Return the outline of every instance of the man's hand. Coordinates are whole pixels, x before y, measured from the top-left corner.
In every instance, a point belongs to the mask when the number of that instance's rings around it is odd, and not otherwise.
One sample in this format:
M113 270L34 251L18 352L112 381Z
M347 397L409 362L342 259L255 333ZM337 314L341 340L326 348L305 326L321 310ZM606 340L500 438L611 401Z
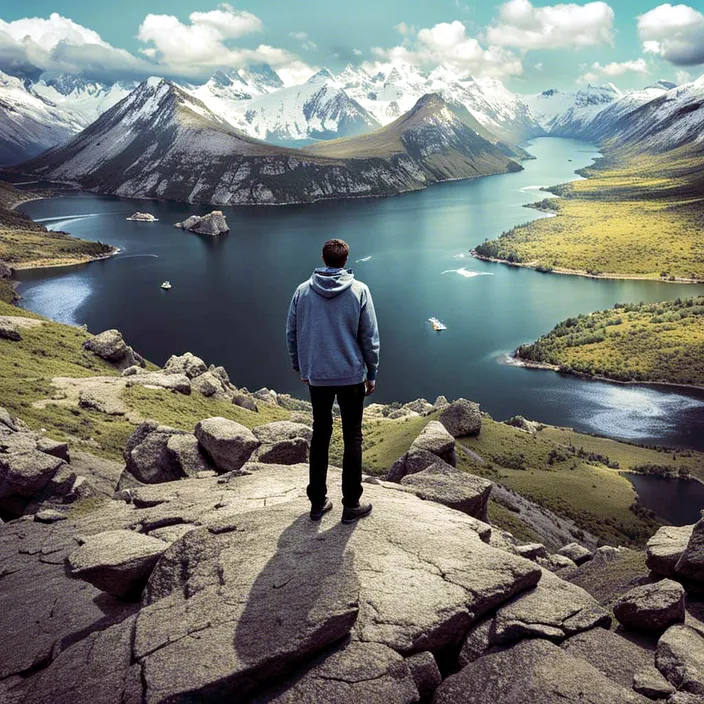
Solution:
M301 380L305 385L309 385L309 380L307 379L302 378Z
M369 396L374 392L376 383L377 382L366 379L368 380L365 380L365 396Z

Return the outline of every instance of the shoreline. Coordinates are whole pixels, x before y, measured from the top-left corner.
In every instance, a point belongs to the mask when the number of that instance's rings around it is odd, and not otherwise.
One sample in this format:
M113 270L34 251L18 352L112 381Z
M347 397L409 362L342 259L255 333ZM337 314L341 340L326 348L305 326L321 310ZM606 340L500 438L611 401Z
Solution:
M606 273L595 275L584 271L568 269L560 267L556 267L549 270L541 271L538 273L578 276L598 280L634 280L673 284L695 284L704 285L704 280L679 277L673 279L658 277L656 278L644 275ZM470 255L478 260L510 266L538 271L539 264L535 262L522 263L514 262L498 258L485 256L478 253L472 248Z
M704 391L704 385L686 384L673 382L651 381L627 381L615 379L601 375L590 375L563 369L560 365L532 361L521 358L516 350L512 354L507 356L507 365L530 369L534 369L550 371L585 379L625 385L638 385L661 386Z

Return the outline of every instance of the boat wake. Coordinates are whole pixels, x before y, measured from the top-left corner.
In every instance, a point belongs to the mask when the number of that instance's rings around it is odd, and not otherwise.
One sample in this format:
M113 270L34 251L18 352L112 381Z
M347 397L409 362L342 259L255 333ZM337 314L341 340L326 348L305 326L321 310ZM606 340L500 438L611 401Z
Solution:
M118 258L122 260L129 258L144 258L142 257L158 258L159 256L160 255L152 254L134 254L130 255L125 255Z
M371 260L373 255L371 255L355 260L355 263L366 262L370 260Z
M469 270L464 267L457 269L449 269L442 272L442 274L455 273L466 278L473 278L479 276L491 276L494 274L491 272L480 272Z
M546 187L547 186L537 185L531 185L520 188L520 192L525 192L535 190L540 190Z

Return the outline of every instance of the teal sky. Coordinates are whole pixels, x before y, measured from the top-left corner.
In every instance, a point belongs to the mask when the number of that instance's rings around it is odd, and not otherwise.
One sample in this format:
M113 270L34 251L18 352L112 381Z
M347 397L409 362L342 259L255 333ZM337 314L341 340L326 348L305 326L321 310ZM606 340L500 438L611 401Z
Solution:
M388 0L349 0L345 2L326 0L257 0L233 5L234 10L252 12L261 22L261 30L225 40L224 46L254 51L261 43L285 50L312 68L327 66L335 72L346 64L385 60L372 50L376 46L388 51L393 47L405 46L416 55L419 43L418 32L441 23L463 22L467 38L477 38L483 50L491 46L485 32L493 25L504 28L499 14L502 3L455 0L412 1ZM575 89L580 78L600 83L610 80L623 89L642 87L660 78L681 81L704 73L704 64L669 62L665 51L644 53L643 39L638 32L638 18L664 3L627 0L608 0L614 16L606 39L583 42L585 46L565 46L566 41L554 41L555 47L519 45L515 44L501 47L520 63L520 75L515 67L500 76L510 89L521 92L533 92L551 87ZM48 18L54 12L99 34L102 40L116 49L123 49L143 61L149 58L139 51L150 45L138 37L139 29L147 14L173 16L187 27L191 13L216 10L218 3L195 0L129 0L110 4L77 0L3 0L0 6L0 17L6 24L24 18ZM693 18L704 11L703 1L688 3ZM434 48L426 46L422 61L432 64ZM533 9L554 8L559 4L535 1ZM170 61L174 74L180 70L179 56ZM704 14L702 24L694 38L704 38ZM397 28L403 23L408 29L405 34ZM568 6L574 8L588 4L581 2ZM448 56L455 56L457 51L450 47ZM210 69L204 65L202 71L204 76ZM184 71L191 65L184 60Z

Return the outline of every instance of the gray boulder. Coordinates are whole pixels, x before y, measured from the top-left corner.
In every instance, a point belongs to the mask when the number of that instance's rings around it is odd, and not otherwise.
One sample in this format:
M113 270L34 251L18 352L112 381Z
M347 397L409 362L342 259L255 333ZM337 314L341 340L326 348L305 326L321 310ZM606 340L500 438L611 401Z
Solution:
M307 462L310 444L306 439L301 437L278 441L272 444L261 445L252 456L252 461L271 464L276 464L289 465Z
M312 437L312 429L306 425L289 421L276 421L257 426L252 429L252 433L259 439L262 444L273 444L284 440L288 440L298 438L302 438L309 443Z
M0 318L0 339L4 339L12 341L19 341L23 338L16 325L13 324L10 320L6 319Z
M434 454L447 463L454 467L457 460L455 450L455 439L445 428L439 421L430 421L421 432L411 445L411 450L424 450Z
M529 543L531 544L518 545L513 548L514 553L527 559L536 560L539 558L548 558L548 554L545 546L541 543Z
M120 331L113 329L105 331L86 340L83 344L84 349L91 351L101 358L114 364L122 369L135 365L144 367L145 363L142 357L135 352L131 347L127 345Z
M438 456L429 451L413 448L405 453L391 465L387 474L387 481L399 482L407 475L417 473L429 467L438 461Z
M578 566L592 559L592 552L588 549L577 543L573 542L561 547L556 553L570 559Z
M223 212L219 210L215 210L203 216L191 215L184 221L175 223L175 227L193 232L199 234L214 236L229 232L229 229Z
M646 545L646 564L650 570L660 575L672 578L676 577L676 566L680 558L686 549L693 532L694 525L684 526L663 526L649 539Z
M199 442L213 462L218 470L225 472L239 470L247 461L255 450L260 446L261 442L248 428L234 421L220 417L212 417L198 422L195 428L195 434Z
M162 388L187 395L191 394L191 383L188 377L182 374L159 372L142 372L144 373L133 375L128 377L126 383L126 387L140 386L158 388Z
M685 591L681 584L669 579L665 579L653 584L647 584L633 588L617 600L613 607L613 612L618 621L626 628L651 632L661 633L674 623L682 623L685 619Z
M191 384L192 390L200 393L206 397L211 397L218 393L222 394L225 390L222 380L217 376L210 372L205 372L191 380Z
M611 680L587 662L572 656L548 641L540 639L528 639L502 651L488 654L469 664L458 673L445 679L436 691L432 704L525 704L529 702L537 704L564 704L568 702L579 702L583 704L646 704L648 700Z
M258 412L259 410L256 401L250 396L246 394L239 392L235 392L232 400L233 404L237 406L253 412Z
M54 509L43 509L34 514L34 520L41 523L50 524L65 520L67 518L65 513Z
M70 461L68 446L69 445L65 442L56 441L46 436L42 436L37 439L36 448L40 451L59 458L66 462Z
M160 556L168 546L164 541L127 530L112 530L93 535L86 542L69 556L68 561L72 576L79 578L116 597L127 600L138 599L146 583Z
M453 437L474 436L479 435L481 428L481 416L479 405L462 398L452 402L443 409L439 416L439 420Z
M36 450L30 450L26 452L6 454L0 454L0 500L13 496L30 497L42 490L45 486L65 463L62 459Z
M401 481L402 486L423 499L440 503L479 519L483 521L487 520L488 503L493 483L485 479L454 468L439 460L435 464L417 473L406 475Z
M442 409L448 406L449 402L445 396L439 395L436 399L432 407L436 410Z
M685 579L694 581L704 583L704 516L694 525L689 542L675 565L675 573Z
M13 419L8 412L4 407L0 407L0 431L8 431L16 432L20 430L17 424L17 419Z
M427 651L422 651L406 658L405 662L415 683L419 695L422 700L429 700L432 695L442 681L442 677L435 658L431 652Z
M419 414L420 415L425 415L435 410L435 406L423 398L419 398L415 400L407 403L403 405L403 409L404 408Z
M186 453L190 451L186 444L188 441L172 440L172 436L187 435L181 431L165 426L160 426L148 421L139 426L128 440L124 453L126 465L126 472L142 483L153 484L172 481L182 478L190 473L185 471L184 466L189 467L185 461ZM171 449L168 447L171 439Z
M663 699L674 693L675 689L663 676L655 667L651 665L640 670L634 674L632 686L635 691L651 699Z
M262 388L252 393L252 396L256 399L269 404L273 405L277 405L278 396L276 392L265 387Z
M194 434L178 434L174 433L169 436L166 443L166 448L168 453L180 470L181 477L195 476L202 472L212 471L214 467L200 445Z
M658 640L655 663L657 668L676 689L698 695L704 695L704 637L694 629L684 625L672 625Z
M0 278L10 278L13 272L12 269L4 260L0 260Z
M187 376L190 380L203 374L209 369L203 360L189 352L187 352L182 355L172 355L167 361L162 370L169 374L179 374Z
M558 554L552 554L545 558L538 557L536 561L543 567L555 573L560 573L566 570L572 569L577 567L576 563L568 557Z

